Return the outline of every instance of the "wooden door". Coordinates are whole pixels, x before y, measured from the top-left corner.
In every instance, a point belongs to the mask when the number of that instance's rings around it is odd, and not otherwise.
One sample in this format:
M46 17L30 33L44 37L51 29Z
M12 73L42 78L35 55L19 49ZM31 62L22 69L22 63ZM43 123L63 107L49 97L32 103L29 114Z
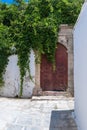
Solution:
M63 45L59 44L58 43L58 47L57 47L55 56L56 62L56 69L54 72L53 69L52 64L48 62L48 61L45 55L42 55L41 62L40 80L40 84L43 91L65 91L68 85L68 57L67 50Z

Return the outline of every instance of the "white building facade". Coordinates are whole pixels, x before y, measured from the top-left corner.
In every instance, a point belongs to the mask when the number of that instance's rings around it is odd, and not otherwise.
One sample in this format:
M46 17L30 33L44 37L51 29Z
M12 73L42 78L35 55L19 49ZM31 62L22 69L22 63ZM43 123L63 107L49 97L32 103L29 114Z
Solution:
M87 130L87 1L85 1L82 7L82 9L76 24L74 30L74 79L75 95L75 111L76 119L78 126L78 130Z

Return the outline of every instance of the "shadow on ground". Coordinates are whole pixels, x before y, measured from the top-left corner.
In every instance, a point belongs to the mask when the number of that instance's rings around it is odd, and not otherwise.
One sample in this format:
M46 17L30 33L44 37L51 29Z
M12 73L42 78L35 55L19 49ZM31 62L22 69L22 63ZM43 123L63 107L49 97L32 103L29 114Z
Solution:
M70 110L62 111L64 110L60 111L52 111L51 116L50 126L49 130L77 130L76 122L75 122L73 114L74 112L74 110Z

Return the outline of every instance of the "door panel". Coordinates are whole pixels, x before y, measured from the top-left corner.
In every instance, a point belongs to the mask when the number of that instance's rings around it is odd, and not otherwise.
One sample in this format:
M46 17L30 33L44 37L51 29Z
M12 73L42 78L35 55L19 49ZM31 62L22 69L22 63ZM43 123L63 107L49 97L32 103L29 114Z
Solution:
M68 85L68 57L67 50L63 45L59 44L58 43L58 47L57 47L55 55L56 62L55 66L56 64L56 69L57 70L53 71L52 64L48 62L48 61L45 55L42 55L41 62L40 81L41 86L42 90L47 91L65 91Z

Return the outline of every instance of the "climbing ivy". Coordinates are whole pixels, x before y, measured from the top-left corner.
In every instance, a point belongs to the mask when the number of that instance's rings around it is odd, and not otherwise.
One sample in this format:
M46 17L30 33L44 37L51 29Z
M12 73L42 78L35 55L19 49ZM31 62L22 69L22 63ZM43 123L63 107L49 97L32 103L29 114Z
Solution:
M49 62L55 63L55 59L54 57L56 48L58 33L59 25L62 24L70 24L74 25L74 23L75 23L81 8L83 1L83 0L34 0L30 0L27 3L21 0L15 0L13 4L9 5L1 3L0 4L0 83L3 83L3 75L5 71L5 69L8 63L8 56L14 53L18 55L18 64L20 68L20 96L22 96L23 86L24 76L26 75L26 71L28 71L29 73L30 78L32 79L31 74L30 76L30 69L29 65L30 61L29 59L32 48L35 52L38 52L36 56L36 62L40 61L41 54L45 54L46 55ZM11 48L16 48L14 52L14 49Z
M5 74L5 69L8 63L9 49L8 45L6 44L7 42L8 40L9 42L8 37L8 28L4 26L1 24L0 27L0 86L2 86L4 82L3 77L4 72Z

